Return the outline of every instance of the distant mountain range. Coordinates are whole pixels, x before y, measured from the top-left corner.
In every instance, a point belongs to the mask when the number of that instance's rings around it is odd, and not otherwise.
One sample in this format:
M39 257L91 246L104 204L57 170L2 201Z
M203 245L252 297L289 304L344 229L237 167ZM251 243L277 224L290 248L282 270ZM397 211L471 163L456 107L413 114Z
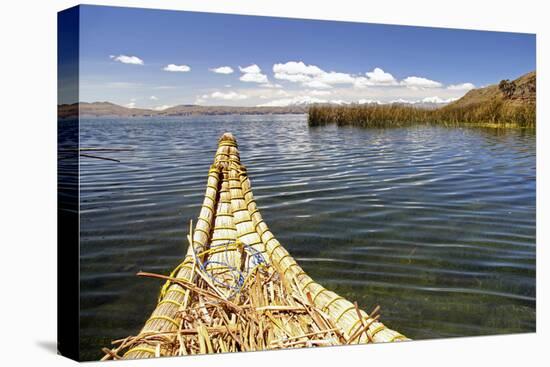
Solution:
M132 117L165 116L214 115L222 115L239 114L243 115L262 114L300 114L307 113L308 109L312 104L302 102L287 106L240 107L232 106L218 106L180 105L161 110L124 107L110 102L79 102L81 103L58 105L58 118L72 118L77 116L86 117ZM446 108L456 108L494 101L498 101L513 107L521 105L536 103L536 72L532 71L511 82L506 81L483 88L473 89L456 101L446 101L435 98L427 98L421 101L415 102L400 100L389 102L389 104L406 105L427 109ZM370 105L380 104L380 102L368 100L361 100L354 104ZM351 104L343 101L336 101L322 105L342 106Z
M201 115L222 115L239 114L243 115L262 114L302 114L307 112L307 106L303 105L299 106L277 107L246 107L222 106L179 105L158 111L151 109L129 108L125 107L109 102L95 102L91 103L83 102L78 103L58 106L58 116L61 118L69 118L78 116L80 108L80 117L137 117L160 116L178 116Z

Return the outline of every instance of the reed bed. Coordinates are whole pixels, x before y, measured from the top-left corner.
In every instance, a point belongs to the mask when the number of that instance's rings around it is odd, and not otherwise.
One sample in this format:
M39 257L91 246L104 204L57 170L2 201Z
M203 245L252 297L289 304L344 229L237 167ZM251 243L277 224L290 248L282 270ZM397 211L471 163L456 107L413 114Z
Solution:
M317 105L310 107L308 113L308 126L319 126L334 123L340 126L356 126L380 128L389 127L401 127L420 124L437 124L447 126L479 126L534 127L536 123L536 104L517 105L505 103L499 99L489 103L472 104L467 106L457 106L449 105L436 109L429 109L411 106L406 106L398 104L382 105L357 105L339 106Z
M224 134L220 140L214 163L209 172L205 197L195 228L191 223L188 236L189 248L183 262L168 275L139 272L139 276L166 281L161 289L157 306L139 334L114 341L112 348L104 348L103 360L144 358L198 354L265 350L408 340L405 336L387 327L379 321L379 306L368 314L353 303L326 289L310 278L276 239L264 222L253 198L251 186L245 167L241 164L236 141L231 134Z

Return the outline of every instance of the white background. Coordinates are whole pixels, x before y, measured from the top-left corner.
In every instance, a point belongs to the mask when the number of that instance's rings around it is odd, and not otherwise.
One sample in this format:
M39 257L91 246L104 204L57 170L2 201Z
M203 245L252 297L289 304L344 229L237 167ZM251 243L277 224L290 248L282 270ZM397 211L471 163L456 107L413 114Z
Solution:
M0 4L0 92L2 112L0 116L0 194L0 269L1 365L69 365L75 363L55 354L56 326L56 40L56 12L79 3L75 1L55 0L29 1L4 0ZM548 92L548 73L550 26L544 1L444 1L396 0L370 1L335 0L331 1L243 0L149 0L92 1L97 4L323 19L537 33L538 120L537 139L537 334L466 338L381 345L323 348L317 349L178 358L166 358L161 360L117 362L122 366L160 366L255 365L284 367L299 364L337 366L346 364L373 365L474 366L483 365L515 366L548 362L549 334L548 268L549 262L546 240L550 239L548 224L548 142L549 135Z

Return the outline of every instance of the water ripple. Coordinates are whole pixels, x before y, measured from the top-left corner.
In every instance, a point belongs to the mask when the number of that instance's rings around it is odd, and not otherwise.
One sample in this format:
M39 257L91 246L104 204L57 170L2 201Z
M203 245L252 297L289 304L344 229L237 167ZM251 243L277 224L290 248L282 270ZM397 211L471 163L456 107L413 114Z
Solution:
M133 146L135 150L105 154L122 161L118 164L81 157L81 321L84 353L94 355L113 338L136 333L155 304L159 283L133 276L139 270L167 273L180 262L187 245L185 238L189 220L197 218L204 193L207 173L215 152L218 136L229 130L238 137L243 163L247 166L257 201L271 230L314 279L368 309L380 303L385 323L413 338L489 334L535 330L535 188L536 184L535 133L531 130L498 130L422 127L399 129L368 129L325 127L308 129L305 116L289 116L228 116L117 120L87 118L80 123L81 146Z

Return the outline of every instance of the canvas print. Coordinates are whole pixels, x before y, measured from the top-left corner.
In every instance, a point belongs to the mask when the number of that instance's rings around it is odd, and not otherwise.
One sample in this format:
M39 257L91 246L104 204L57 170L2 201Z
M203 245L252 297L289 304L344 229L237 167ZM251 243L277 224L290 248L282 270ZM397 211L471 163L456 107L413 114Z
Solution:
M85 5L59 12L58 189L59 249L59 353L78 360L112 360L401 342L439 338L535 332L536 320L536 127L536 36L531 34L221 14Z

